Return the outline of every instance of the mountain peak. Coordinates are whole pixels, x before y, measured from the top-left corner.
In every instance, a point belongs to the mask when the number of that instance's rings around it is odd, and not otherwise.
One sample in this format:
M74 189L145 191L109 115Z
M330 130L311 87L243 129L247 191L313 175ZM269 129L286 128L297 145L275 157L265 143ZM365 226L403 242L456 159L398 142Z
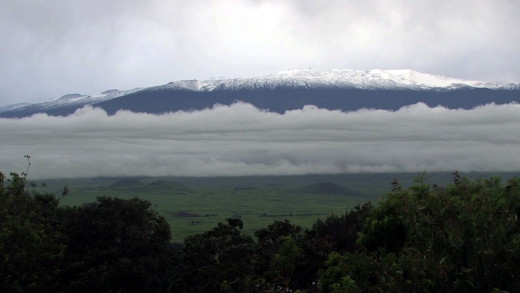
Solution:
M150 113L160 113L183 110L188 111L207 108L216 104L229 105L237 101L247 102L259 108L282 113L288 110L297 109L309 105L336 110L350 111L362 108L372 108L396 110L403 106L420 102L424 102L431 106L441 105L456 108L469 108L488 103L501 103L518 102L518 95L520 84L505 84L466 80L439 75L423 73L408 69L384 70L380 69L362 70L335 69L327 71L309 69L282 71L267 75L245 78L198 80L183 80L153 87L121 91L113 89L91 95L71 94L42 103L13 105L0 108L0 117L24 117L37 113L49 113L53 115L67 115L86 105L100 107L112 114L121 109Z
M286 87L297 88L348 88L371 89L426 89L447 88L451 89L463 87L494 88L505 88L513 86L499 83L466 80L448 77L442 75L428 74L408 69L388 70L375 69L369 70L359 70L337 69L326 71L321 71L310 69L302 69L298 70L287 70L268 75L246 78L199 80L187 80L172 82L163 86L155 87L155 89L169 88L196 91L233 90Z
M87 96L77 93L73 93L75 94L67 94L60 97L52 100L53 101L73 101L81 99Z
M119 90L115 89L111 89L104 91L99 94L104 94L106 95L111 94L115 94L120 92Z
M328 71L318 71L307 69L305 70L297 70L283 71L276 74L282 77L300 77L320 79L338 83L349 83L356 87L366 88L369 87L385 89L398 88L433 88L469 86L474 87L498 87L502 84L496 83L490 83L479 81L473 81L447 77L443 75L428 74L408 69L381 70L383 69L361 70L335 69Z

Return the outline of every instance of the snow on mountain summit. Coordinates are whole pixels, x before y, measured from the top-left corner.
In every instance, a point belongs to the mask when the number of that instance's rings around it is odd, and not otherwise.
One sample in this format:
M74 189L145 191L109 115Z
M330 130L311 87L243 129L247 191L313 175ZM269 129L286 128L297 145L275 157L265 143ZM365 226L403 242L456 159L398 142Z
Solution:
M195 80L187 80L172 82L163 86L155 87L155 89L171 88L198 91L230 90L251 89L283 87L350 87L364 89L425 89L446 88L451 89L465 87L494 88L493 89L510 87L515 85L477 81L473 81L447 77L442 75L426 74L411 70L382 70L378 69L368 70L352 70L338 69L327 71L320 71L308 69L302 70L292 70L282 71L272 74L249 78L219 79L214 79L201 81Z
M344 85L349 85L360 88L376 88L381 89L404 88L422 89L441 88L455 88L463 86L490 88L498 88L507 86L503 84L478 81L473 81L447 77L442 75L427 74L408 69L400 70L382 70L378 69L368 70L353 70L337 69L329 71L318 71L307 69L309 70L294 70L278 72L277 74L265 76L274 79L278 78L287 79L305 79L316 83L321 82L339 86Z
M80 100L88 97L87 95L77 94L67 94L58 98L52 99L50 100L52 101L71 102L79 101Z
M50 101L42 103L47 105L45 106L52 106L55 104L62 104L66 103L73 104L90 104L95 102L99 102L119 97L128 94L141 90L140 87L132 90L127 90L121 91L116 89L112 89L104 91L103 92L91 95L75 94L67 94L58 98L51 99Z
M490 102L504 103L513 101L517 102L520 83L496 83L466 80L408 70L354 70L338 69L326 71L306 69L302 70L288 70L262 76L243 78L199 80L182 80L158 86L128 90L111 89L91 95L70 94L41 103L8 105L0 108L0 117L23 117L37 113L50 113L54 115L67 115L86 105L100 106L115 112L120 109L127 109L138 112L174 111L207 107L217 103L224 104L237 100L249 102L262 109L275 109L280 112L307 104L313 104L331 109L354 110L358 107L368 107L386 109L395 109L405 105L417 102L419 98L428 100L433 106L440 105L456 107L467 107ZM471 102L466 97L468 91L459 91L455 94L452 90L465 88L471 89ZM355 97L345 94L353 89L361 89ZM197 92L203 92L203 99L195 99ZM398 92L399 99L395 101L389 98ZM446 93L446 95L431 96L432 91L436 93ZM457 102L452 96L459 95ZM423 92L419 96L415 91ZM491 92L487 89L497 90ZM258 99L260 93L262 98Z

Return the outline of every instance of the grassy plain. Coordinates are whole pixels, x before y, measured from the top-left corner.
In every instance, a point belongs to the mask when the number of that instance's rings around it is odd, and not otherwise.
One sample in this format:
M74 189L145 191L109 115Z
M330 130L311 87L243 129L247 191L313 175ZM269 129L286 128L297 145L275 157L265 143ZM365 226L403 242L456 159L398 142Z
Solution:
M98 196L107 196L125 198L138 197L150 201L154 209L167 220L171 227L173 242L182 242L187 235L207 231L228 217L239 217L243 220L245 232L250 233L267 226L274 221L288 219L295 224L310 228L318 218L325 218L331 214L343 214L357 204L377 200L391 189L391 181L395 179L405 187L411 185L417 173L380 173L374 174L309 175L293 176L212 177L208 178L188 177L135 177L129 178L115 177L38 180L36 190L61 195L65 185L70 192L60 200L60 205L79 205L95 201ZM451 182L452 174L446 173L426 173L427 182L443 185ZM487 177L494 174L472 173L465 175L471 178L480 177ZM506 179L515 174L505 174Z

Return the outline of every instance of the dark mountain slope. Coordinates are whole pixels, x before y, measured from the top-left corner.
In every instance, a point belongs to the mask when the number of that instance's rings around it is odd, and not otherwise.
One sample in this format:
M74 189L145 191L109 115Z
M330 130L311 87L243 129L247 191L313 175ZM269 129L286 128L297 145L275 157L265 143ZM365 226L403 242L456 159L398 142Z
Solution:
M199 110L212 107L216 104L229 105L237 101L249 103L261 109L282 113L288 110L300 109L306 105L311 105L332 110L353 111L364 108L395 110L405 106L422 102L432 107L440 105L449 108L460 108L469 109L481 105L491 103L501 104L520 101L520 84L509 84L461 80L438 75L425 74L411 70L335 70L329 71L297 70L256 77L213 80L183 80L152 87L120 91L111 90L91 95L71 94L45 102L36 104L21 103L0 108L0 117L24 117L39 113L45 113L56 116L65 116L86 105L90 105L102 108L112 115L119 110L158 114L167 112Z
M480 105L490 103L503 104L513 102L520 102L520 90L489 89L479 88L465 88L450 90L374 90L347 88L308 88L304 89L290 88L278 88L274 89L244 90L232 91L218 90L210 92L166 89L162 90L145 90L96 104L94 105L105 109L110 115L119 110L129 110L134 112L161 113L179 111L199 110L210 107L216 104L229 105L237 101L249 103L261 109L282 113L288 110L299 109L306 105L314 105L318 107L333 110L353 111L364 108L396 110L404 106L422 102L432 107L440 105L453 109L459 108L470 109Z

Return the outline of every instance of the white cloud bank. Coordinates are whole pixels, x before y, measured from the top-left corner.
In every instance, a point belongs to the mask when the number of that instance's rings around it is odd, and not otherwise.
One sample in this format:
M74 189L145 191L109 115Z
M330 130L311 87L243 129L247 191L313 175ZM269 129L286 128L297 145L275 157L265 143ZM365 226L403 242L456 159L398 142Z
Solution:
M20 173L25 170L25 154L31 155L30 178L48 178L135 175L161 176L166 175L195 176L248 175L406 171L451 171L456 169L464 171L520 171L520 104L486 105L470 110L451 110L440 107L432 108L420 103L393 112L384 110L361 110L348 113L315 108L311 106L281 114L262 111L249 104L238 103L231 106L218 106L197 112L179 112L162 115L140 114L123 111L109 117L102 109L84 108L67 117L51 117L41 114L21 119L0 119L0 171L7 173L15 171Z

